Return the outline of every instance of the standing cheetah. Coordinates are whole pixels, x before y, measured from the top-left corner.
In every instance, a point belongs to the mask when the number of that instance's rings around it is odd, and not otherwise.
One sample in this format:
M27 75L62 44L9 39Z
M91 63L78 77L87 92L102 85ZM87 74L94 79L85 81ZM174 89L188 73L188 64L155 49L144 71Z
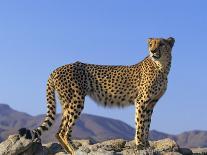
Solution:
M39 127L31 132L27 129L23 128L19 130L21 136L26 135L26 137L31 139L38 138L42 133L50 128L55 119L56 108L55 97L55 91L57 92L62 108L62 118L60 127L56 137L67 152L73 155L75 154L75 148L71 140L71 136L72 128L80 115L84 107L84 97L87 95L94 99L97 103L107 107L116 107L114 106L123 107L135 104L136 118L135 116L136 127L135 140L137 149L143 149L149 146L148 138L152 112L155 105L166 90L167 86L167 76L170 70L171 62L171 52L175 39L171 37L167 39L159 38L149 38L148 41L149 56L142 61L134 65L128 66L112 66L88 64L77 62L60 67L51 73L47 83L47 108L48 110L44 121Z

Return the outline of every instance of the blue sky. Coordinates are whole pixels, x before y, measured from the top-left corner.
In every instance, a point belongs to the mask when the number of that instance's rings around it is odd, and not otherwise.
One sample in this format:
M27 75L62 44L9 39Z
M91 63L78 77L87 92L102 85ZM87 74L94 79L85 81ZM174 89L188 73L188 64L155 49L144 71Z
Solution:
M173 36L176 40L173 52L173 59L171 71L169 77L169 84L167 92L158 103L153 114L152 124L151 129L155 129L161 131L173 134L195 129L207 130L207 109L206 99L207 87L207 60L206 62L207 52L206 40L207 34L207 1L203 0L193 1L178 0L170 1L161 0L153 1L117 0L88 0L86 1L82 0L73 1L65 0L59 1L39 0L34 1L28 0L0 1L0 102L8 104L15 109L34 115L46 113L45 88L47 79L49 74L56 68L62 65L78 61L97 64L128 65L134 64L142 60L148 53L146 40L150 37L166 37ZM130 107L125 109L108 109L98 106L88 98L86 99L84 112L123 120L134 127L134 107Z

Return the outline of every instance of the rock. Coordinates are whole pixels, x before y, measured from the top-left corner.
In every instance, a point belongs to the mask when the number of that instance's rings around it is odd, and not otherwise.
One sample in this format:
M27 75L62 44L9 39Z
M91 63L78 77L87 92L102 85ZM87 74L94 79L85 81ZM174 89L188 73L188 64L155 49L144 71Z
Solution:
M120 152L122 151L126 143L126 141L122 139L118 139L114 140L104 141L104 142L92 145L91 150L95 151L99 150L99 148L103 149L107 151L111 151Z
M65 152L59 152L55 154L53 155L69 155ZM54 154L49 154L52 155ZM77 155L79 155L78 153ZM82 155L81 153L80 155Z
M150 149L142 150L137 150L130 148L131 149L127 149L123 151L122 150L122 155L162 155L158 152L154 151Z
M142 150L135 150L136 146L134 141L128 141L121 139L116 139L114 140L110 140L99 143L94 144L89 140L75 140L74 143L78 148L77 152L76 150L76 155L181 155L180 153L187 155L193 151L184 148L180 149L179 150L179 146L173 140L169 139L165 139L157 141L150 142L150 146L152 146L148 149ZM0 144L0 155L55 155L68 155L64 150L59 143L55 143L41 144L40 140L38 140L32 141L18 135L14 135L12 136L11 136L6 140Z
M42 144L38 142L34 142L31 146L32 147L30 147L25 151L21 151L23 152L17 155L34 155L32 154L37 155L48 155L48 150L42 146Z
M162 155L184 155L178 152L167 152L165 153L159 153Z
M181 154L186 155L192 155L193 154L192 150L191 150L187 148L180 148L179 151Z
M108 151L104 149L101 148L96 151L92 151L87 155L115 155L117 154L113 151Z
M175 141L168 138L165 139L156 141L152 142L151 142L150 146L155 150L159 152L178 152L179 148L179 147Z
M84 151L80 150L77 150L76 153L76 155L88 155L88 153ZM58 153L58 155L59 155L59 154Z
M80 146L85 145L91 145L95 143L94 141L87 139L85 140L73 140L74 143L80 143L82 145Z
M35 141L31 141L31 140L24 138L26 137L21 137L18 135L12 135L8 137L8 139L1 143L0 144L0 155L33 155L33 154L38 155L47 155L48 153L47 149L41 144L40 140L36 139Z
M192 148L193 155L194 154L207 154L207 148Z
M33 146L33 142L30 140L23 138L25 137L21 137L18 135L12 135L10 136L9 136L7 140L6 140L1 143L0 144L0 151L1 149L0 155L14 155L19 154L23 152L28 152L28 150L31 146L32 144ZM33 153L32 151L31 153Z
M81 148L80 146L78 150L82 152L89 153L92 151L87 147L89 146L81 146Z
M131 148L135 148L136 146L135 141L134 140L130 141L127 141L125 145L126 150L128 147L128 149Z
M64 150L61 146L60 144L56 143L49 143L47 144L43 144L43 145L46 149L48 152L48 154L54 154L60 152L64 152Z

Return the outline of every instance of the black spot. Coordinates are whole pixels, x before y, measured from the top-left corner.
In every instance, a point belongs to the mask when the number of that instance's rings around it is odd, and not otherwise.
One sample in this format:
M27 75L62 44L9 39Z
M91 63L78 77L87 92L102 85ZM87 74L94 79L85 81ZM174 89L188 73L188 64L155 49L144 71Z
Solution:
M49 107L50 110L53 111L53 107Z
M53 116L50 114L47 116L49 117L53 120L55 120Z
M81 105L77 105L77 108L81 108Z
M48 101L48 105L53 105L53 102L52 101Z
M48 120L46 121L49 126L52 126L52 123Z
M38 135L36 131L34 134L34 138L38 138Z
M76 115L75 114L74 119L77 119L78 116Z
M65 106L65 109L68 109L69 107L69 105L67 103Z
M27 130L26 135L26 137L24 138L28 139L32 139L32 135L30 130Z
M65 129L62 129L62 134L63 134L67 131Z
M22 128L18 130L20 136L24 136L26 134L27 130L26 128Z
M42 130L46 131L44 130L48 130L49 129L45 126L40 126L42 129Z
M36 129L36 132L40 135L41 135L41 131L38 129Z
M52 113L54 116L56 112L54 111L52 111Z
M32 139L32 135L30 130L25 128L21 128L20 130L19 128L19 132L20 136L24 136L25 134L25 138L28 139Z

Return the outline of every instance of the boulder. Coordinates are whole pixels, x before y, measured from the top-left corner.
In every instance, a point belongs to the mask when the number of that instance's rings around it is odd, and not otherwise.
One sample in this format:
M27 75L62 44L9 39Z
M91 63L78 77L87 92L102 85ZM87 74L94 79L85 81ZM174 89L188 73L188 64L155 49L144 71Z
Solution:
M194 154L201 154L206 155L207 153L207 148L192 148L193 155Z
M175 141L171 139L167 138L166 139L158 140L159 141L154 141L150 142L150 145L155 151L160 152L178 152L179 148L179 147Z
M47 155L48 153L48 149L46 147L42 146L40 139L35 139L35 141L30 140L25 138L18 135L12 135L10 136L9 136L7 140L6 140L1 143L0 144L0 155L33 155Z
M89 140L74 140L74 143L78 149L76 152L77 155L179 155L183 154L185 155L192 154L192 150L185 148L179 148L179 147L176 143L176 142L170 139L166 139L155 141L151 141L150 143L150 147L149 149L141 150L136 150L136 146L134 141L128 141L121 139L117 139L113 140L110 140L95 144ZM11 135L13 136L9 136L6 140L1 143L0 144L0 155L56 155L67 155L67 154L64 150L59 143L55 143L41 144L41 142L38 138L34 141L25 138L18 135Z

